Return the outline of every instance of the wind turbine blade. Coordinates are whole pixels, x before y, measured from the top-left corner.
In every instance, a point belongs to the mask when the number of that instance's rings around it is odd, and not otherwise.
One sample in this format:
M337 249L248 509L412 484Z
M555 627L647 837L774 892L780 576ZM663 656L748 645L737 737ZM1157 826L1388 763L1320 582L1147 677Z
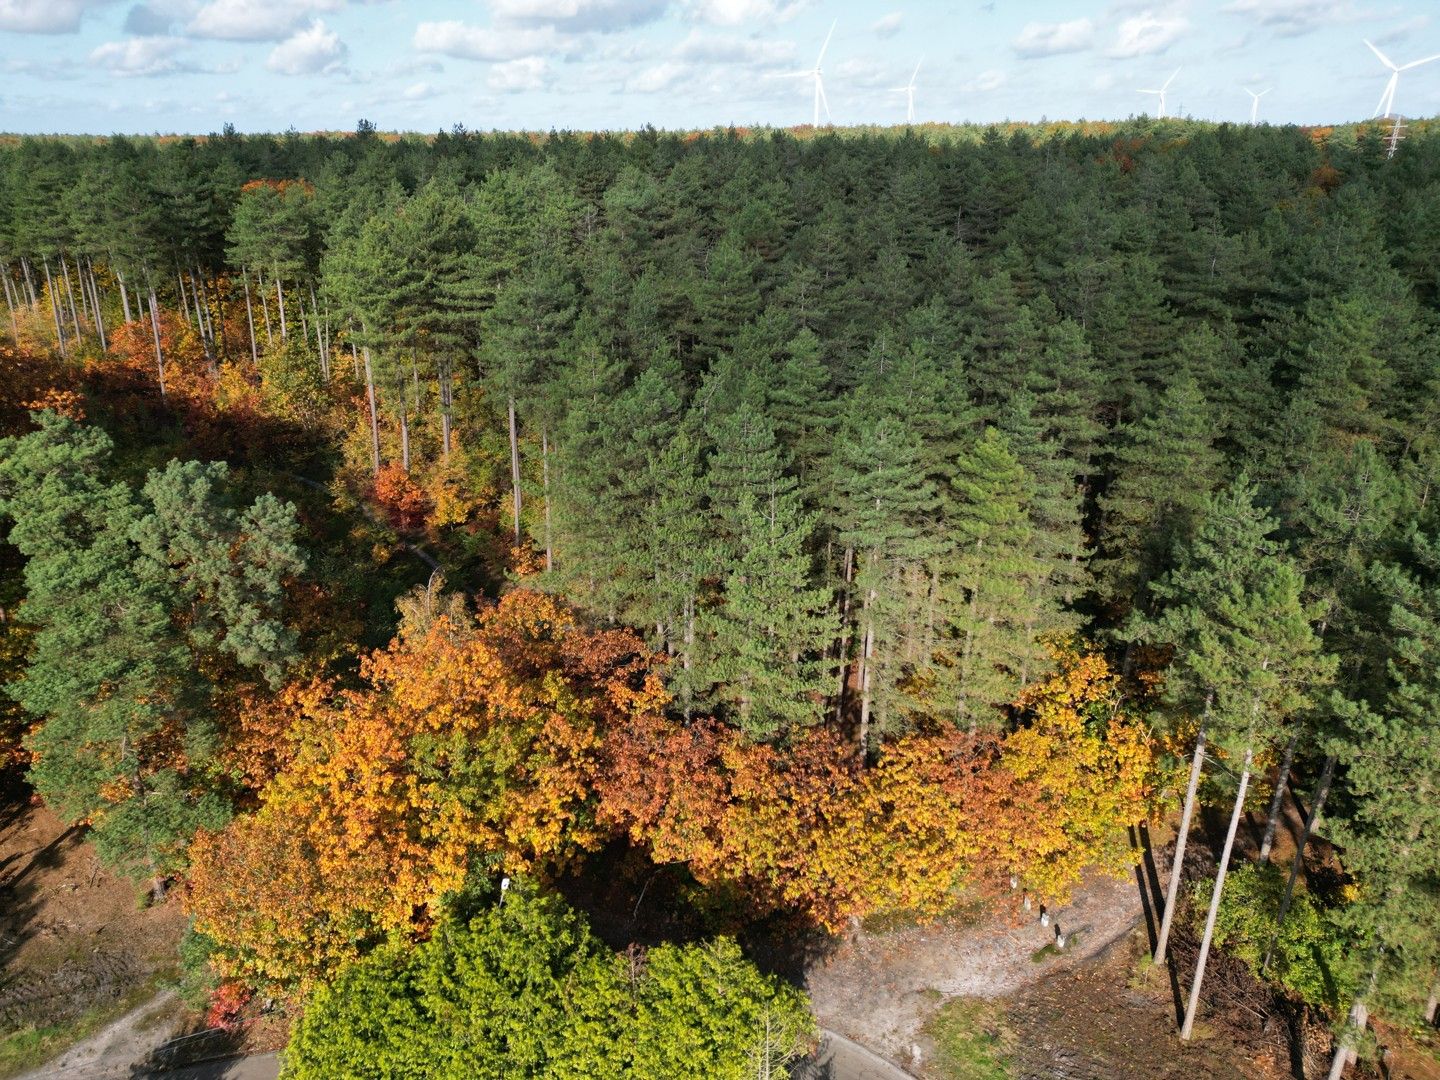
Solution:
M1371 42L1367 39L1362 39L1374 54L1380 59L1382 63L1393 71L1397 69L1395 64Z
M819 69L838 22L838 18L832 22L832 25L826 37L819 53L815 67Z
M1397 70L1402 71L1411 69L1440 59L1440 53L1426 58L1403 65Z
M1257 97L1262 97L1270 92L1275 88L1271 87L1262 91L1257 94Z
M1375 111L1372 115L1372 119L1383 114L1389 116L1389 104L1393 99L1395 87L1398 80L1398 73L1393 73L1383 91Z
M923 58L922 61L917 62L916 66L909 81L909 85L913 86L923 61Z
M1170 85L1178 75L1182 69L1181 68L1177 68L1161 87L1162 91L1167 90Z

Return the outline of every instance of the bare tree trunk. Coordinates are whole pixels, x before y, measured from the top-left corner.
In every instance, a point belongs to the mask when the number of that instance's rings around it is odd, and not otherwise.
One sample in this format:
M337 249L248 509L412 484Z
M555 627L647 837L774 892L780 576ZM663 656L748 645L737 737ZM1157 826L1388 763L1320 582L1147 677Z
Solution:
M177 266L176 270L179 304L186 323L190 323L192 319L192 313L188 296L185 288L183 271ZM197 322L197 331L200 329Z
M1424 1010L1423 1016L1426 1023L1434 1027L1440 1020L1440 971L1437 971L1436 977L1432 983Z
M1298 724L1286 746L1279 764L1275 786L1268 809L1267 820L1257 861L1263 865L1268 863L1276 834L1283 804L1284 795L1288 782L1301 732Z
M1169 888L1165 898L1165 904L1153 962L1162 968L1165 963L1167 944L1176 906L1187 843L1199 783L1203 769L1206 735L1203 722L1197 733L1179 828L1177 832L1170 874ZM1208 696L1206 710L1208 716L1209 700Z
M515 400L513 393L508 399L508 417L511 460L514 542L517 548L521 541L521 513L522 507L521 478Z
M372 460L372 473L377 476L380 469L380 455L377 411L370 349L368 345L363 348L364 366L364 374L369 412L370 434Z
M70 316L76 342L80 341L82 335L79 316L76 308L75 297L68 268L68 261L61 255L62 276L65 286Z
M286 315L284 301L283 288L277 271L275 282L281 336L282 341L287 340L287 330Z
M38 300L35 287L31 265L26 257L21 256L21 265L23 273L23 278L29 298L29 304L31 308L38 306Z
M548 464L549 454L548 428L542 424L542 486L544 505L544 533L545 565L547 572L553 570L553 562L551 500L549 486L549 468Z
M1304 854L1309 839L1319 821L1333 778L1337 762L1336 756L1332 754L1326 757L1309 812L1306 817L1293 859L1291 869L1276 919L1276 924L1262 962L1262 974L1269 968L1278 939L1280 928L1283 924L1291 904L1298 877L1303 867Z
M844 580L841 603L841 632L837 657L838 671L838 681L836 695L835 717L837 724L842 719L845 696L845 688L848 669L847 657L851 632L850 613L852 601L852 586L854 570L854 549L852 544L845 549Z
M10 268L6 265L3 272L3 282L9 320L12 330L12 338L17 351L19 347L18 323L16 312L16 304L12 294L12 283L10 273Z
M1180 1036L1183 1041L1191 1038L1219 906L1230 859L1250 777L1250 768L1253 752L1247 748L1244 757L1240 779L1223 849L1217 865L1216 876L1187 1007Z
M266 294L263 281L263 274L257 270L257 285L262 307L262 311L267 339L267 349L273 348L273 338Z
M48 264L48 257L43 257L42 262L44 267L47 286L47 291L51 301L52 313L57 339L57 346L62 356L66 356L66 344L59 313L60 308L59 299Z
M149 291L150 317L156 357L160 392L163 399L166 395L164 372L164 361L161 344L160 326L158 316L158 304L155 290L152 284Z
M108 350L108 336L106 331L102 309L102 298L100 288L94 272L93 260L87 257L87 271L90 287L94 313L94 320L102 351Z
M402 469L408 474L411 466L409 429L408 422L408 406L403 393L397 395L400 402L399 424L401 443Z
M121 295L124 320L127 324L134 321L130 304L129 295L123 275L117 272L116 276Z
M253 363L258 367L258 349L256 339L250 288L248 281L248 273L242 266L242 281L244 290L248 330Z
M1368 999L1377 984L1384 952L1377 947L1366 989L1356 994L1347 1018L1346 1024L1336 1041L1335 1050L1327 1080L1340 1080L1347 1066L1356 1060L1355 1043L1368 1024Z
M452 371L450 356L443 355L438 358L437 369L439 388L442 435L442 460L448 464L451 446L452 409L453 402Z
M82 323L94 324L90 311L90 302L81 260L77 255L76 262L76 279L79 285L80 317ZM67 291L71 291L71 286L67 272ZM71 305L73 314L75 305L72 297Z
M872 587L868 592L862 611L866 626L862 655L861 692L861 707L858 737L862 761L868 758L869 742L869 725L871 706L871 692L874 651L874 625L873 608L876 598L876 590Z
M309 287L312 303L312 315L314 320L318 354L320 359L322 377L328 383L331 378L328 344L322 332L320 313L313 284Z

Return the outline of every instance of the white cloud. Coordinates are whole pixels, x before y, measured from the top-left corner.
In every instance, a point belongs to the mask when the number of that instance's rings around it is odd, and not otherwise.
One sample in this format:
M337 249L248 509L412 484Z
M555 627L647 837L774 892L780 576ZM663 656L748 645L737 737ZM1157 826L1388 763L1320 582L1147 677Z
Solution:
M196 37L246 41L276 41L284 39L300 27L312 13L338 10L341 0L210 0L194 14L186 26L186 33Z
M296 33L272 50L266 64L268 70L287 75L298 75L330 73L343 67L349 50L337 33L328 29L322 20L313 20L309 27Z
M645 69L626 81L625 86L626 90L641 93L655 93L670 88L684 76L688 69L686 65L675 61L666 61L658 65Z
M436 96L436 91L432 84L425 82L420 82L411 85L404 90L401 95L404 100L413 101L425 100Z
M693 19L717 25L732 26L757 23L770 23L787 20L795 15L807 5L808 0L690 0L686 8Z
M1149 11L1124 20L1120 23L1115 41L1107 51L1110 56L1118 58L1130 58L1160 53L1169 48L1189 26L1188 20L1181 16L1158 16Z
M732 65L741 64L761 68L767 68L796 63L794 48L791 43L721 34L693 29L690 34L675 48L675 55L687 60Z
M194 69L182 64L177 55L184 43L178 38L146 37L107 42L97 47L90 53L90 62L118 76L156 76Z
M541 57L529 56L493 65L487 77L487 87L498 92L512 93L538 90L543 88L547 81L549 70L548 61Z
M1005 84L1007 77L1003 71L990 69L982 72L975 77L961 85L960 89L962 93L971 94L990 93L998 89Z
M86 9L98 5L90 0L0 0L0 31L27 33L53 34L72 33L79 29L82 16Z
M1094 27L1090 19L1083 18L1072 21L1059 23L1029 22L1011 44L1015 51L1021 57L1042 57L1081 51L1091 46L1094 38Z
M506 61L530 57L559 48L564 43L552 29L547 27L538 29L481 27L457 21L421 22L414 33L413 45L420 52L441 54L463 59L486 61Z
M1295 37L1309 33L1325 25L1355 21L1363 16L1349 0L1233 0L1220 9L1226 13L1249 17L1259 24L1271 28L1280 37Z
M491 6L497 21L554 26L574 31L616 32L648 23L662 16L668 6L668 0L492 0Z
M897 10L882 17L871 25L871 29L878 37L889 38L898 32L903 22L903 14Z
M895 75L870 57L853 57L840 60L834 67L835 76L847 85L869 88L878 88L894 81Z

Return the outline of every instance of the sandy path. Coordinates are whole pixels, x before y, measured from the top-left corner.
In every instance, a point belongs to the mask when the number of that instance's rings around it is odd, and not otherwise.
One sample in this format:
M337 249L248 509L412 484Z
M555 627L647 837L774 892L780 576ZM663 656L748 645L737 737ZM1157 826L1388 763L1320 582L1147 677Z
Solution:
M956 927L939 924L874 935L860 934L807 972L807 989L820 1024L916 1071L929 1056L930 1044L920 1029L941 1000L955 996L1002 997L1091 957L1131 930L1143 913L1136 882L1090 874L1069 905L1054 912L1054 920L1071 936L1063 953L1033 959L1035 953L1053 941L1053 926L1043 929L1033 917L1017 925L1019 908L982 924Z
M134 1064L145 1060L152 1052L178 1033L182 1020L179 1010L172 1008L175 996L166 990L110 1024L92 1036L72 1046L59 1057L40 1069L23 1075L15 1080L108 1080L119 1077L131 1077Z

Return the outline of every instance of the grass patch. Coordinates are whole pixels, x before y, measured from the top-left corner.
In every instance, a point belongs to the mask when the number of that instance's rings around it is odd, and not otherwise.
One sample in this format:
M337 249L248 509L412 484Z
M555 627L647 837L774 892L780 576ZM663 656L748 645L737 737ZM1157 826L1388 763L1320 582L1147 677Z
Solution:
M953 998L938 1008L925 1024L925 1031L937 1044L933 1073L944 1080L1010 1080L1011 1034L1004 1024L1003 1012L997 1003L971 998Z
M58 1056L71 1046L90 1036L137 1007L156 993L158 978L152 978L116 999L94 1007L73 1021L55 1025L29 1026L0 1036L0 1080L38 1068Z

